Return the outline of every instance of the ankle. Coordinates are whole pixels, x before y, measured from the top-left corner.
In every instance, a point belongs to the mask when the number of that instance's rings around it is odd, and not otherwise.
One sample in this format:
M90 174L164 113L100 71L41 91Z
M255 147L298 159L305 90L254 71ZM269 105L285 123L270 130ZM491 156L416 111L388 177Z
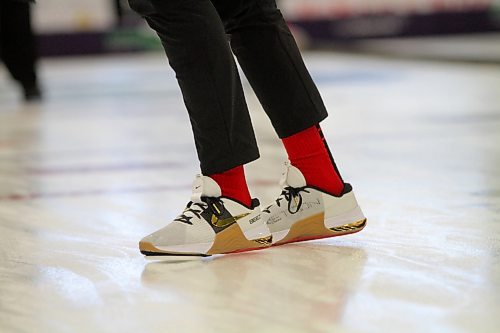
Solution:
M252 200L249 191L245 176L244 169L242 165L241 165L234 168L220 173L209 175L219 186L221 189L222 196L229 198L238 202L248 207L252 206Z
M337 195L341 194L344 187L344 183L337 170L329 149L320 127L317 125L306 129L289 137L283 139L283 143L287 152L291 164L301 171L306 181L307 185L315 187L332 194Z

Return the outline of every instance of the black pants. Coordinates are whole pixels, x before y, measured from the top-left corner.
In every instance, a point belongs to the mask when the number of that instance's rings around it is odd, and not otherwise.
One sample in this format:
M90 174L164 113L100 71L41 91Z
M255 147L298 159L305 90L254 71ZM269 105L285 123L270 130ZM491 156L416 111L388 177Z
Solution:
M257 159L259 154L233 53L238 61L280 138L289 136L320 122L328 115L318 91L303 62L296 44L274 0L129 0L131 7L143 16L160 37L170 63L176 74L191 121L202 172L207 175L224 171Z
M30 19L30 4L26 2L22 2L9 0L0 0L0 56L14 79L18 81L23 87L28 88L35 86L37 79L35 69L36 54L35 43L35 38L32 31Z

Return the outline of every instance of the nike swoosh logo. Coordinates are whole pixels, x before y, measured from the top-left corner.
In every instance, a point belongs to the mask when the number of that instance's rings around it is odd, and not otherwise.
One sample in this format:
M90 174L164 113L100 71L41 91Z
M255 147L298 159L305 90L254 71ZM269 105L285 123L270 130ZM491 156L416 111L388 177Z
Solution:
M212 213L211 222L214 226L221 228L223 228L229 225L234 223L240 219L250 214L251 213L246 213L224 219L220 219Z

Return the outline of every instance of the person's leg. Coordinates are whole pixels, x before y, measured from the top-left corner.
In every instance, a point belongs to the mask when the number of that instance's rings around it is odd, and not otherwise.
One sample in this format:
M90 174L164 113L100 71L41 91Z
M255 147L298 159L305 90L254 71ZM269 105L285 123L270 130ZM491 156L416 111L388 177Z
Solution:
M131 7L143 15L160 37L172 68L175 72L189 113L203 175L197 176L193 185L193 195L184 212L165 227L142 239L138 245L142 253L154 258L202 256L268 247L271 243L271 234L266 224L256 217L258 201L250 199L242 165L258 158L258 151L239 76L221 21L211 2L206 0L130 0Z
M35 38L31 26L31 21L30 4L16 1L2 1L0 13L0 47L1 57L13 78L18 81L23 89L25 99L29 100L39 98L40 96L35 66L36 60L36 53Z
M212 0L218 9L224 21L226 30L231 36L231 46L244 72L272 122L287 151L291 164L287 164L281 180L283 187L282 193L275 202L262 211L261 218L265 220L273 235L273 243L278 245L298 241L342 235L359 231L364 228L366 220L356 200L351 186L344 183L339 174L318 123L326 117L327 113L318 91L303 62L296 44L274 0L235 0L228 2L221 0Z
M160 37L170 64L176 74L190 118L202 173L206 176L223 172L257 159L259 154L251 122L236 65L227 40L221 20L212 4L209 0L129 0L131 7L143 16Z
M301 170L309 185L316 186L336 195L341 194L344 185L318 124L327 116L327 111L317 88L304 64L300 52L288 27L276 5L274 0L234 0L230 2L223 0L212 0L224 22L226 31L230 36L231 46L243 70L271 121L278 135L282 139L292 164Z
M305 178L307 184L321 189L329 193L336 195L341 194L344 189L344 182L341 177L323 134L320 125L315 125L290 136L282 139L283 144L287 152L290 163L301 171Z

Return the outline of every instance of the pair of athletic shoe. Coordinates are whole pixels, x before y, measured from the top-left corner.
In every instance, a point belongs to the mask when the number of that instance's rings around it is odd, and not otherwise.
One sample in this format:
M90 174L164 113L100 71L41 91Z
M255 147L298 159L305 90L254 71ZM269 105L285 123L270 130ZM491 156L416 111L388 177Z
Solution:
M274 202L261 210L258 199L252 199L252 207L249 208L229 198L221 197L221 190L217 183L209 177L198 175L193 184L193 193L190 201L182 214L165 227L142 239L139 244L140 250L148 259L166 259L177 258L189 259L213 255L240 252L261 249L276 245L355 233L365 228L366 220L355 198L351 185L346 184L342 195L335 196L307 185L304 177L300 170L286 162L280 183L283 191Z

